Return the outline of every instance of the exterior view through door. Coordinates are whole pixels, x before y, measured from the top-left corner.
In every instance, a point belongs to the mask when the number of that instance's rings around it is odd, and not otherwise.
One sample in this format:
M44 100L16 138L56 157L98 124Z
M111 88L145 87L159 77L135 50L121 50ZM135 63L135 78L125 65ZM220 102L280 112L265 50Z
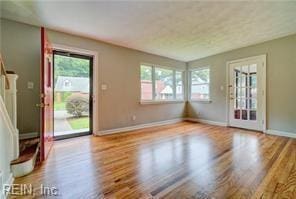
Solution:
M241 60L232 61L228 63L229 70L229 109L228 120L230 126L249 129L261 131L265 131L265 66L266 58L264 54L263 56L253 57Z
M55 138L63 138L72 137L89 134L91 133L92 103L91 97L92 95L92 66L93 58L90 56L81 55L69 52L55 50L54 53L54 134Z

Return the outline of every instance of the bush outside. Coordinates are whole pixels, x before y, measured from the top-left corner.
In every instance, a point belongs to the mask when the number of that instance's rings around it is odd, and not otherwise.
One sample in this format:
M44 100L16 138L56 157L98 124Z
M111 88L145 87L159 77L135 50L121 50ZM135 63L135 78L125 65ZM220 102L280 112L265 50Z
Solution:
M75 117L80 117L84 115L88 115L89 113L89 98L88 94L76 93L73 94L67 98L66 103L66 108L67 112Z

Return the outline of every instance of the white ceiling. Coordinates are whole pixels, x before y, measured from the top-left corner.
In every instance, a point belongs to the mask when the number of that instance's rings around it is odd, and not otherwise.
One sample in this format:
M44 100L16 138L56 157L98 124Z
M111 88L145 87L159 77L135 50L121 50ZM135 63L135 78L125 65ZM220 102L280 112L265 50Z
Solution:
M141 1L119 2L109 1L103 2L87 1L73 2L65 1L61 2L37 1L32 2L28 1L12 1L8 2L2 2L2 17L30 24L42 26L56 30L88 37L135 49L184 61L188 61L273 39L296 33L296 2L185 2L145 2Z

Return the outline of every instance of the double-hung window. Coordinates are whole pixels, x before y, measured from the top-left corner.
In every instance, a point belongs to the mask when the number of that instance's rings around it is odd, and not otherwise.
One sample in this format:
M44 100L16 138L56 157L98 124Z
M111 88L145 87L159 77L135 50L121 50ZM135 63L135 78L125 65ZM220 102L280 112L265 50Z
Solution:
M140 69L141 73L141 101L184 101L184 71L175 69L171 69L166 67L157 66L146 64L142 64Z
M210 99L210 70L207 66L207 68L202 68L194 69L190 71L190 100L197 101L209 101Z

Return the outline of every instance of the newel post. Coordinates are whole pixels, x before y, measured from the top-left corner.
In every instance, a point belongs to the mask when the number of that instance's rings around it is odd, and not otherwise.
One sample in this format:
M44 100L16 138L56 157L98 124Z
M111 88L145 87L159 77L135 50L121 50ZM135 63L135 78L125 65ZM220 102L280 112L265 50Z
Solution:
M6 89L5 94L5 103L8 114L11 120L12 124L14 128L14 131L12 135L13 137L13 159L17 159L19 156L19 132L17 128L17 89L16 84L18 77L18 75L9 73L11 74L7 74L7 78L9 83L9 88Z

